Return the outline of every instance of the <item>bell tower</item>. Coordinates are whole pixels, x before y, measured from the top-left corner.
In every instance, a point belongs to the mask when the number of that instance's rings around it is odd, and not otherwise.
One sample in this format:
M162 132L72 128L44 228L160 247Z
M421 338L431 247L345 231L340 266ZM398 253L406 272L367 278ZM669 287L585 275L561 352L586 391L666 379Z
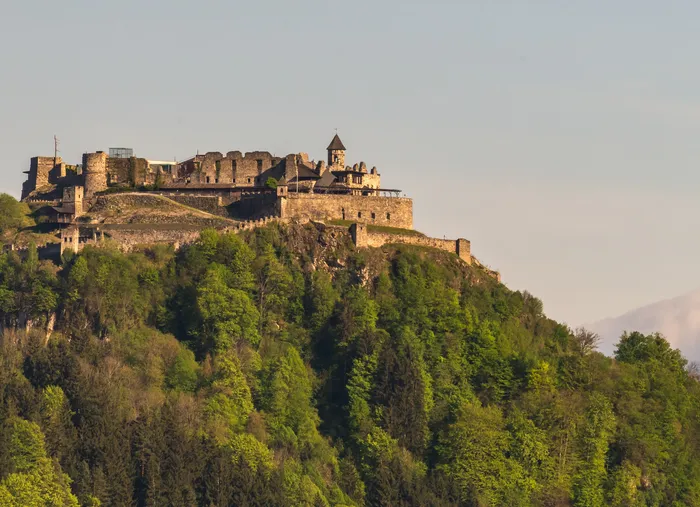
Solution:
M345 166L345 155L346 149L342 142L337 134L336 134L327 149L328 153L328 166L334 166L344 168Z

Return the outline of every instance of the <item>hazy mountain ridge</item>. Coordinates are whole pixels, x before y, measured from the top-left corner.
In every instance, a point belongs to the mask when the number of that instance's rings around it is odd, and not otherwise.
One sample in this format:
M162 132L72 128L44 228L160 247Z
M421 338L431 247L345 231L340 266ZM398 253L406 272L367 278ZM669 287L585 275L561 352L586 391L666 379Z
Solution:
M654 303L635 309L616 317L607 318L585 326L589 329L598 333L601 338L601 351L607 354L612 354L621 334L626 331L639 331L647 334L657 332L663 334L673 347L679 348L690 361L700 361L700 289L683 295Z

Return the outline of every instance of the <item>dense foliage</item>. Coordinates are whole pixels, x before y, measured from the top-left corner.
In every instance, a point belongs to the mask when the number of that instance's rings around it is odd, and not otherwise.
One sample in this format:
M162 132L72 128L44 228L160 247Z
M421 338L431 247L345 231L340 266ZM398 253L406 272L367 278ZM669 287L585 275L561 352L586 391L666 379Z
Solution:
M700 392L681 355L659 336L624 335L613 360L595 351L595 337L582 330L575 332L544 317L541 301L526 293L512 292L448 255L414 248L358 252L340 243L326 262L290 235L315 242L317 230L291 230L268 227L243 236L203 231L200 241L176 253L164 247L126 255L107 248L86 248L80 255L66 257L60 267L38 260L35 251L0 255L0 318L4 329L0 343L0 505L64 505L349 506L528 505L623 506L700 505Z

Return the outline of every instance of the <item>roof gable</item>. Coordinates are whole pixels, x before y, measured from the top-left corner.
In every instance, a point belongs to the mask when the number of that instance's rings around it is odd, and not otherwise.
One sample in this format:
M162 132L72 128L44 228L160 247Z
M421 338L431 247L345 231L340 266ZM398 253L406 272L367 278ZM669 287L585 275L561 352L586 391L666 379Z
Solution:
M343 144L338 135L336 134L327 149L327 150L331 151L332 150L346 150L345 146Z

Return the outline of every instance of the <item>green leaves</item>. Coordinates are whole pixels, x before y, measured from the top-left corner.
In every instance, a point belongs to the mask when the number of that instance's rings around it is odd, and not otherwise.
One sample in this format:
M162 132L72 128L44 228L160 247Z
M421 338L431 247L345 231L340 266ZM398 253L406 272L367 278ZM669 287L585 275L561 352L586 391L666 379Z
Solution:
M586 417L580 433L580 455L582 462L575 480L573 490L574 504L578 506L595 507L606 505L603 485L607 478L606 462L605 461L608 448L616 423L611 403L606 397L598 393L592 393L586 412Z
M260 337L258 328L260 317L259 312L246 292L231 286L227 283L228 272L222 265L214 265L207 272L197 289L197 308L202 319L202 339L211 344L213 349L220 352L226 351L243 338L255 346L259 343Z
M234 235L205 230L198 241L175 252L166 246L130 253L93 247L66 259L61 269L39 260L34 249L24 259L12 252L0 255L0 316L6 332L0 336L0 505L76 505L71 488L83 504L194 505L477 505L481 506L576 505L700 505L700 384L688 375L685 359L659 335L625 334L612 360L595 351L596 337L584 330L574 331L545 317L542 302L528 293L514 292L450 257L411 247L354 250L340 231L309 225L269 227ZM55 329L48 342L44 333L22 331L30 319L35 329L55 318Z
M204 412L212 425L217 439L221 442L228 442L245 427L249 415L254 409L250 390L240 369L238 358L230 351L228 354L217 357L215 365L215 376L205 405Z
M78 506L77 499L70 493L70 479L63 473L58 465L47 458L43 435L38 425L19 418L14 418L6 423L4 431L6 446L3 450L9 458L12 472L0 480L0 505L26 507L50 505L63 506Z
M528 480L521 464L513 458L508 457L507 452L511 446L511 437L507 431L500 411L495 407L481 407L475 403L462 406L456 421L448 427L440 436L438 450L440 458L439 469L458 485L461 502L489 505L512 505L507 499L526 498L535 486L534 481Z
M16 232L18 230L33 225L33 221L29 216L30 210L27 204L22 202L18 202L15 198L7 194L2 193L0 196L0 236L7 237L8 233Z
M44 436L40 428L37 424L18 418L14 418L8 422L5 430L7 434L6 441L6 452L9 457L11 467L14 471L23 472L33 469L41 459L46 458L46 454Z

